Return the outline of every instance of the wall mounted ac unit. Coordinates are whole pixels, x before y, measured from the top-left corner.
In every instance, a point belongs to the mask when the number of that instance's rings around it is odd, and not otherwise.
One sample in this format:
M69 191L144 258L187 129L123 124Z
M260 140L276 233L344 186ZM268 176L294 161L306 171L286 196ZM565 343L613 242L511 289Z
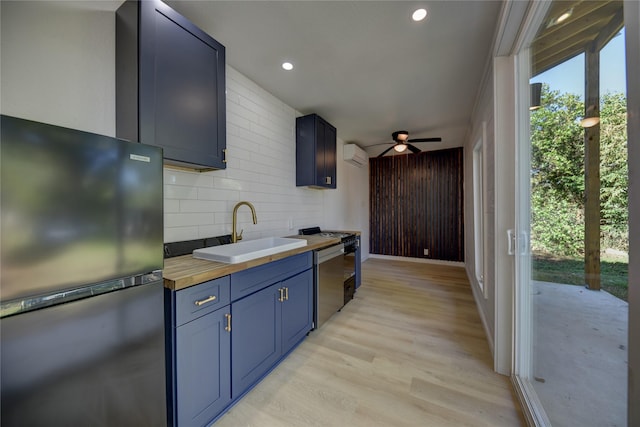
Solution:
M368 163L368 154L361 148L355 144L345 144L343 148L343 152L344 160L357 166L360 167Z

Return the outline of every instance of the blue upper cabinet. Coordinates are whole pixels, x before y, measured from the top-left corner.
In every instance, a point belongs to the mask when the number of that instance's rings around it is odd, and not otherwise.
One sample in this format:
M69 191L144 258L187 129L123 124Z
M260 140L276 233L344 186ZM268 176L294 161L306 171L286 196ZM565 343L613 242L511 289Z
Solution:
M199 170L222 169L226 167L226 136L225 47L161 1L157 0L127 0L118 10L116 16L116 133L117 137L163 147L165 163L188 167Z
M316 114L296 118L296 185L318 188L336 188L336 128Z

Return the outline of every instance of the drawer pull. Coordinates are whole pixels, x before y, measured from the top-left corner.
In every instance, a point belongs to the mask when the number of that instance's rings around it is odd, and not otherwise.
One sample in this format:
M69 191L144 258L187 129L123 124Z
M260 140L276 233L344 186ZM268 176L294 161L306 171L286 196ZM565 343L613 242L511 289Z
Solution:
M212 295L205 299L195 301L195 305L197 306L201 306L205 304L216 300L218 298L214 295Z

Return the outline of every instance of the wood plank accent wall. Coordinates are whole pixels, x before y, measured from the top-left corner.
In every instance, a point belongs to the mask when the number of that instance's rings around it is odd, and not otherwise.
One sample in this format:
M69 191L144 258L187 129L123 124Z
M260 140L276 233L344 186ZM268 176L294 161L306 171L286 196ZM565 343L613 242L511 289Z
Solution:
M463 148L456 148L413 154L388 156L380 158L370 158L370 252L375 254L457 261L464 261L463 156ZM424 249L428 249L429 254L424 256Z

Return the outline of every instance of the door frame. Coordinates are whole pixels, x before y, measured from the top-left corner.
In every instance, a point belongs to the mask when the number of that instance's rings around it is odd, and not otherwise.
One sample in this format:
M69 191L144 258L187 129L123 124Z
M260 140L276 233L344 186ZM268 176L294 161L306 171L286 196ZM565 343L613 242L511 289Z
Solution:
M624 9L624 15L627 75L627 111L629 186L629 283L629 292L628 297L629 309L628 364L629 369L628 392L628 425L640 425L640 405L636 405L640 400L640 175L640 170L636 169L640 163L640 84L637 78L640 73L640 4L635 0L625 0L623 5Z

